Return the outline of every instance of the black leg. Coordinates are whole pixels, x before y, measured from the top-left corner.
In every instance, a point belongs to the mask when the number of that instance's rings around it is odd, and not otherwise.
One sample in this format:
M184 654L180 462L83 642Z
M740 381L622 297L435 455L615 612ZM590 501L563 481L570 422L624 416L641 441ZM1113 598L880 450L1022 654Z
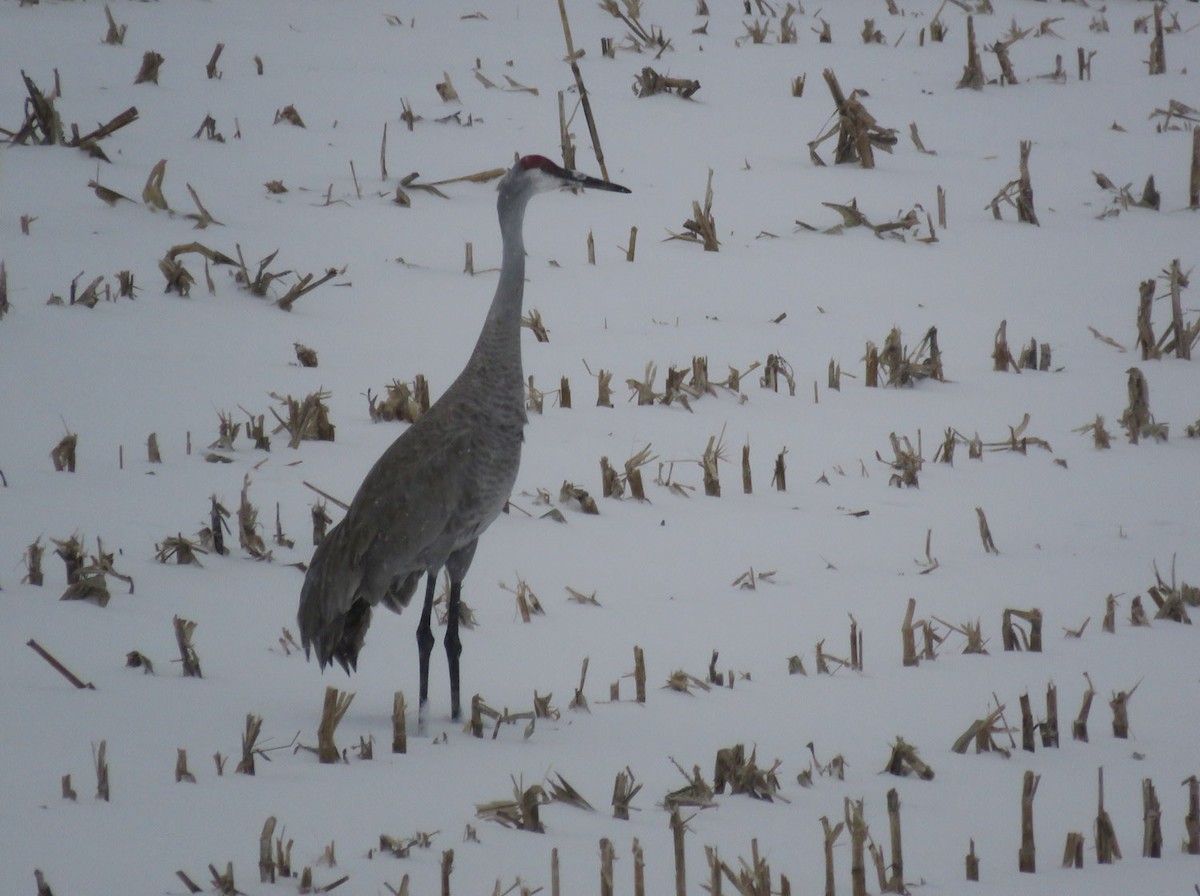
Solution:
M419 721L423 719L424 711L428 701L428 685L430 658L435 642L431 624L432 608L436 583L437 571L427 573L427 587L420 620L417 631L417 639L419 651L419 700L418 715Z
M459 662L461 644L459 636L459 626L461 582L452 581L447 612L447 629L444 641L449 668L451 696L451 718L455 721L461 720Z

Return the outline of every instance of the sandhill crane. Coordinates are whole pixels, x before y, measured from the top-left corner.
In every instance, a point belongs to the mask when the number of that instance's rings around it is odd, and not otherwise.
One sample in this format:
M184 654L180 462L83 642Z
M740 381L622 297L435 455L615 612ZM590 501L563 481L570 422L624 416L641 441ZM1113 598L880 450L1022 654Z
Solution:
M428 579L417 634L419 653L419 720L423 720L428 700L429 661L435 640L430 623L437 576L444 567L451 581L444 642L449 666L452 720L460 719L459 630L461 586L475 553L478 538L504 508L517 476L526 419L520 336L525 270L522 224L528 200L537 193L565 187L585 187L628 193L628 188L558 166L544 156L522 156L500 181L497 206L503 249L498 285L474 349L462 372L433 406L395 440L368 472L343 518L316 547L301 593L297 618L306 655L314 649L321 668L336 660L348 674L355 668L374 606L380 604L397 613L408 605L423 574Z

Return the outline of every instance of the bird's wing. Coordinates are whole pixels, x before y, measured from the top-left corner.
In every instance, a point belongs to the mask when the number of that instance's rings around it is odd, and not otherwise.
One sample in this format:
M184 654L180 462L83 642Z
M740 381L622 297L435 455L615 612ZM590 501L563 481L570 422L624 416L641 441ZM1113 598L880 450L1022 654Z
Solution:
M440 427L419 428L419 422L389 446L363 480L346 516L348 559L354 566L365 566L370 579L372 570L387 571L389 579L417 567L424 569L439 558L428 556L443 536L461 497L464 460L470 449L464 437Z
M465 443L453 434L442 440L437 426L418 430L416 423L393 442L367 474L344 518L329 532L315 550L301 592L298 615L302 645L315 648L322 667L335 659L348 669L354 665L371 617L370 609L382 600L395 611L408 604L422 574L435 569L445 559L437 556L439 541L444 541L457 489L456 475Z
M464 445L459 438L433 439L418 437L416 424L395 440L366 475L345 516L315 550L301 595L301 628L314 632L345 616L359 597L374 606L391 590L401 606L407 603L418 578L437 558L429 555L445 531L458 489L455 474Z

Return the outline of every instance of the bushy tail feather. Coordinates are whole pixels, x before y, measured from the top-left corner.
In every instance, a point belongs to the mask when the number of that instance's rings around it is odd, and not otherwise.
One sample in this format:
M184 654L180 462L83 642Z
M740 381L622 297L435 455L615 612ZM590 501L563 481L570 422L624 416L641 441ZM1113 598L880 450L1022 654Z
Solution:
M357 588L347 578L345 570L330 558L338 558L344 536L344 527L339 525L329 532L315 551L302 587L297 618L302 644L308 657L315 651L321 669L335 661L349 674L356 669L357 657L370 622L371 610L369 603L356 595Z

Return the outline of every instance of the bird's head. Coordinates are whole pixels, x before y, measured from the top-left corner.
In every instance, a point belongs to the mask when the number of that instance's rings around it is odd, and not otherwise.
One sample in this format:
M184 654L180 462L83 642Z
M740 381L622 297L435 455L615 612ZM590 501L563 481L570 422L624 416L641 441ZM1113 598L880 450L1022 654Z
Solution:
M588 188L624 193L631 192L628 188L581 172L563 168L542 155L527 155L518 159L501 183L501 189L529 195L564 188Z

